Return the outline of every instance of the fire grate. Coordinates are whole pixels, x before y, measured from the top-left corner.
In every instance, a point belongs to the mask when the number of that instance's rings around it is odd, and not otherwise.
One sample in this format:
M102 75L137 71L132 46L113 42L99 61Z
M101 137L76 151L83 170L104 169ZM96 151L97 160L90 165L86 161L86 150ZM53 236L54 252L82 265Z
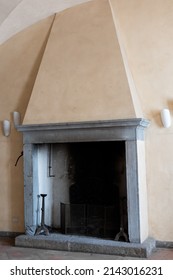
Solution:
M67 234L75 234L89 236L114 239L116 234L119 230L119 218L116 214L116 210L115 206L110 205L110 206L95 205L81 204L69 204L61 203L61 227L62 233Z

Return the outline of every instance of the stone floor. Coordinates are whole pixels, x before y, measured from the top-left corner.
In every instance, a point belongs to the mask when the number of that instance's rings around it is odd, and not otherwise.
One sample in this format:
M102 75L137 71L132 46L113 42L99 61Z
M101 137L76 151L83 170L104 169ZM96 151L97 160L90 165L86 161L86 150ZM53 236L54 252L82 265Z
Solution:
M136 260L139 258L131 257L124 257L115 255L93 254L88 253L70 252L63 251L49 250L31 248L27 248L15 247L14 244L14 238L4 237L0 237L0 260ZM153 252L148 259L151 260L173 260L173 248L169 249L165 248L158 248L153 251Z

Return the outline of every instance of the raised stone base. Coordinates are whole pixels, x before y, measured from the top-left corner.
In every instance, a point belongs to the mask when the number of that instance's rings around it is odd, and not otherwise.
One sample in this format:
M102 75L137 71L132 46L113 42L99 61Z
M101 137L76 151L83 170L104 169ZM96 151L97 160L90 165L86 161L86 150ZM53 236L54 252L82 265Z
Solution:
M104 254L119 255L127 257L147 258L155 247L155 240L148 238L145 242L141 244L133 243L122 242L109 240L105 240L97 238L70 235L56 234L51 234L48 236L41 235L37 236L21 235L15 238L15 246L24 247L37 248L55 250L67 251L78 252L93 253Z

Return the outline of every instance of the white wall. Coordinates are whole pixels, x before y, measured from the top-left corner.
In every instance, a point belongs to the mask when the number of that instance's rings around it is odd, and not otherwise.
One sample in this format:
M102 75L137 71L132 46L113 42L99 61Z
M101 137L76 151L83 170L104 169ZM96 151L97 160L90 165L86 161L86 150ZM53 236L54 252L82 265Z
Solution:
M52 153L50 156L50 149L49 151L50 146L47 144L43 144L38 146L38 178L35 182L35 184L38 180L38 185L33 187L39 191L33 193L37 198L43 193L47 194L47 197L45 199L45 224L57 228L60 226L60 202L69 203L69 191L68 168L68 150L66 144L56 144L52 145ZM43 198L39 197L39 205L37 199L36 205L38 212L39 219L38 220L39 224L41 221L41 213L42 199ZM49 163L51 167L49 174Z

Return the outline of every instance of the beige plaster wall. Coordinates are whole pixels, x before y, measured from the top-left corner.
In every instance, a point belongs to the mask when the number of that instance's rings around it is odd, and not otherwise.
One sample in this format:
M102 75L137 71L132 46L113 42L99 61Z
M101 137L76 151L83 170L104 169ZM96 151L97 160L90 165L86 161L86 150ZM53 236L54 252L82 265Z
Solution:
M57 15L48 42L34 87L24 119L24 124L54 123L76 121L82 121L130 118L136 117L130 90L123 62L113 20L109 3L107 0L96 0L70 9Z
M110 0L114 10L121 35L122 43L124 47L130 68L138 94L144 117L151 120L151 125L146 134L146 158L147 180L149 211L149 227L150 235L160 240L173 240L173 223L169 223L172 219L172 207L173 189L172 185L173 177L173 127L167 129L163 128L160 117L160 110L166 107L170 109L172 120L173 110L173 96L172 98L173 88L172 76L173 70L173 50L172 46L173 40L173 2L170 0L133 0L129 1L125 0Z
M0 131L0 200L0 231L9 231L16 232L23 231L24 227L23 220L24 216L23 209L23 165L22 158L19 162L16 168L15 164L17 157L21 154L22 148L22 136L15 130L12 119L12 112L16 110L20 112L23 120L23 118L26 108L40 63L52 22L54 17L52 16L19 34L0 46L0 82L1 86L0 95L0 118L1 124L4 119L7 119L11 121L11 133L9 137L3 136L2 125Z

